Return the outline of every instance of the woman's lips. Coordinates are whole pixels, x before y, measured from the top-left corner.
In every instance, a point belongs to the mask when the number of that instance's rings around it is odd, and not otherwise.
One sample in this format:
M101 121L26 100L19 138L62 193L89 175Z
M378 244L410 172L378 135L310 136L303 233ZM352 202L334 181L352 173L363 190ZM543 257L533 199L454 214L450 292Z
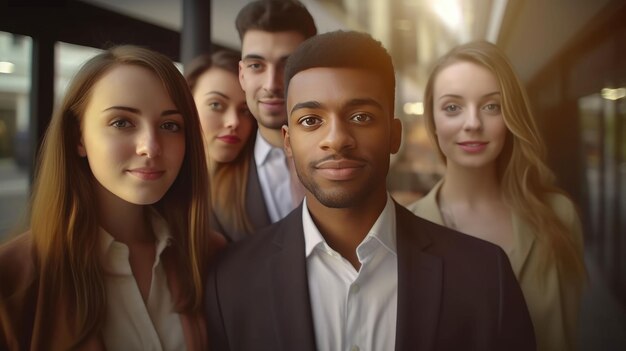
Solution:
M143 180L155 180L160 178L164 175L165 171L163 170L159 170L151 168L136 168L134 169L130 169L126 172L128 172L132 175Z
M229 144L236 144L240 142L241 140L238 136L234 135L223 135L225 136L220 136L216 139L218 139L223 142Z
M488 142L476 141L468 141L466 142L461 142L457 143L462 150L468 153L479 153L486 149Z

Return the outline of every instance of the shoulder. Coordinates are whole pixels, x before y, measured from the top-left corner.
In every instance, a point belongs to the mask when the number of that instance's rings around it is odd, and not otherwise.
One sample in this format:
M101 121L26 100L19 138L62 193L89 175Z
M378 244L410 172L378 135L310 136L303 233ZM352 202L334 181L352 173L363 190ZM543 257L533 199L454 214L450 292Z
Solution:
M552 192L547 195L547 201L551 208L553 208L559 218L563 221L567 223L571 223L573 221L578 219L578 212L576 207L569 197L561 193Z
M417 216L438 224L443 224L439 210L437 202L437 195L442 182L440 181L422 198L407 206L407 210L408 209Z
M255 232L247 236L243 239L229 244L218 256L216 263L216 270L223 271L258 269L257 263L263 263L268 259L268 255L278 250L287 249L291 249L296 245L291 245L290 243L298 240L298 233L302 231L301 207L298 207L283 219L277 222Z
M21 289L31 284L35 277L35 262L32 235L28 232L19 235L8 242L0 246L0 281L2 282L0 290L2 297L10 296L16 291Z
M571 199L566 194L554 192L547 195L547 200L549 205L555 212L560 221L564 224L570 233L572 235L580 250L582 250L583 242L582 224L579 215L578 209Z
M397 230L399 236L407 237L409 241L416 245L424 248L426 252L433 254L442 258L462 261L471 257L472 260L481 260L486 255L503 254L498 246L489 242L471 236L446 227L415 215L401 208L397 210L398 224Z

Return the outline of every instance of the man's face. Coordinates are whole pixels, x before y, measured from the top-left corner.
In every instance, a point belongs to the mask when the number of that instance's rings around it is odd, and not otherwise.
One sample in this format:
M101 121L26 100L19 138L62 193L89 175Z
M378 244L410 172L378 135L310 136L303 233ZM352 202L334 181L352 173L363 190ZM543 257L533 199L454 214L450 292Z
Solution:
M386 194L386 178L389 167L389 155L398 152L401 139L401 122L392 118L391 103L378 77L368 71L349 68L312 68L298 73L291 79L287 99L287 109L289 113L289 126L283 128L286 153L293 156L299 178L307 190L308 199L319 201L325 207L338 208L354 207Z
M305 39L303 35L296 31L274 32L269 32L258 30L250 30L245 33L242 43L242 59L239 64L239 77L240 83L246 95L246 101L251 112L257 120L261 128L274 129L280 129L287 121L287 117L284 98L283 87L284 70L286 59L297 47Z

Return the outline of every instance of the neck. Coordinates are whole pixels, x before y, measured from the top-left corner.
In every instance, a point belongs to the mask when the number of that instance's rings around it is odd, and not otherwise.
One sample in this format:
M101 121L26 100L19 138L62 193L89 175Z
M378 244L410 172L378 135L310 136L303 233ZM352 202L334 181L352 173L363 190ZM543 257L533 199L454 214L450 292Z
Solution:
M324 238L328 245L349 261L357 270L360 266L356 253L356 249L366 236L382 212L386 204L387 198L386 188L385 190L360 202L356 206L345 208L333 208L327 207L320 203L312 194L307 191L306 197L307 201L307 207L316 226Z
M456 202L464 202L469 204L481 202L485 200L495 200L500 201L502 197L498 178L497 177L495 166L477 169L471 168L460 167L453 165L448 165L444 178L444 182L439 193L439 197L447 203Z
M129 246L136 243L155 241L146 212L146 206L133 204L121 199L100 186L97 193L99 225L118 241L123 243Z
M272 129L264 127L259 124L258 128L261 136L265 140L271 145L279 148L283 148L283 138L282 134L281 129Z

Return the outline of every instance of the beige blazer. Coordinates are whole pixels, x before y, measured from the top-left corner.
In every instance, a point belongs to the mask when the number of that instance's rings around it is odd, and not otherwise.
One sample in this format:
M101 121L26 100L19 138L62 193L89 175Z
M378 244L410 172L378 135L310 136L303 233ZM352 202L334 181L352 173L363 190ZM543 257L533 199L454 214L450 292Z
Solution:
M48 287L40 283L39 276L41 269L36 262L31 235L26 232L0 247L0 350L67 350L69 343L76 338L75 328L70 324L71 320L68 314L70 306L63 301L50 301ZM187 350L208 350L208 344L205 319L202 313L180 315ZM179 293L176 270L172 264L171 251L166 249L162 255L169 287L174 298ZM95 351L105 350L104 344L100 335L91 335L76 349Z
M534 327L538 351L565 350L576 350L578 316L581 296L576 288L567 286L559 277L555 262L551 262L544 280L540 280L540 264L539 259L548 248L546 243L537 239L536 234L518 215L513 214L512 218L515 244L510 252L506 252L514 272L522 289ZM568 198L556 193L551 195L549 201L559 217L567 224L582 253L582 227L574 205ZM444 225L443 219L438 206L437 197L442 184L443 180L435 185L427 195L406 207L418 216L440 225Z

